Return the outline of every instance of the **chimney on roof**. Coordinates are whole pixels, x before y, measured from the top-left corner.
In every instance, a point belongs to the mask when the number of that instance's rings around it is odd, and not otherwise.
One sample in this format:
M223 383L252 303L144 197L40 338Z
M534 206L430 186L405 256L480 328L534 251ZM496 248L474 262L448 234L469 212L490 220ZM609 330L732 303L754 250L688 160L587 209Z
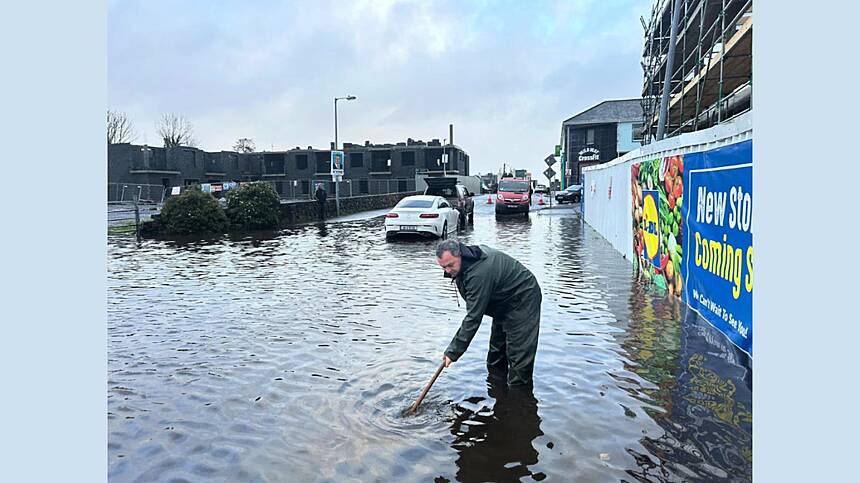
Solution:
M453 124L449 124L449 143L452 145L454 145L454 139L453 128Z

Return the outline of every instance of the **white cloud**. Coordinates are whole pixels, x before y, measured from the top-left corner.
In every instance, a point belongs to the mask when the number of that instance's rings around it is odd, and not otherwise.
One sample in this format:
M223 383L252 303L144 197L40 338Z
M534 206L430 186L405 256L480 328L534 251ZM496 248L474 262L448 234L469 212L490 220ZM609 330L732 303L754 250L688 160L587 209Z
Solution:
M341 142L393 142L447 137L448 123L454 123L456 142L470 153L474 172L495 171L500 163L529 163L533 171L557 142L561 120L607 98L638 96L643 79L639 62L643 39L638 16L650 11L650 0L604 1L481 2L396 0L343 2L330 0L315 2L268 2L213 4L206 2L114 2L109 5L108 77L109 107L129 112L143 138L156 145L154 123L163 112L181 112L192 121L203 149L229 149L238 137L254 137L259 147L327 146L333 137L332 97L353 93L359 100L339 105L339 138Z

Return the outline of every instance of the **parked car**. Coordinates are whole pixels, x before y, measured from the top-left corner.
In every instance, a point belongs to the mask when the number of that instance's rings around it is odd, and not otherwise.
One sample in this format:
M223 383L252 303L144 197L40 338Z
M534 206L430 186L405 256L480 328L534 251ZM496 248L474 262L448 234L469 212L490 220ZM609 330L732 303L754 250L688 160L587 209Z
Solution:
M386 216L384 224L387 239L395 235L406 233L428 235L446 238L450 229L456 230L460 212L452 206L448 200L439 196L416 195L403 198Z
M529 179L511 178L504 178L499 180L495 206L495 214L516 213L528 213L530 208L531 200L531 185Z
M547 186L542 184L537 184L534 190L535 193L538 193L549 194L549 190Z
M455 208L459 211L459 218L456 227L464 227L468 221L470 224L474 222L474 206L473 193L469 192L466 187L458 183L456 178L446 177L424 177L427 187L423 195L434 196L440 196L444 198Z
M556 201L560 204L567 202L573 203L580 202L582 197L582 185L574 184L569 186L564 190L557 192L555 197Z

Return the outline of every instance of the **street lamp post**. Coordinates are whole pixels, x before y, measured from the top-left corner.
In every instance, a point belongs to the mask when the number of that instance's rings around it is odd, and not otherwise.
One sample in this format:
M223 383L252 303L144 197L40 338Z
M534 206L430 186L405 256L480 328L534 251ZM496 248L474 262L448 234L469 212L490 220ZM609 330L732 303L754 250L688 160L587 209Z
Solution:
M447 177L446 170L446 165L447 163L445 149L446 151L447 142L447 138L443 138L443 150L440 161L440 164L442 164L443 170L443 177Z
M337 100L344 100L351 101L356 99L356 96L349 95L342 97L334 97L334 150L337 151L338 149L338 139L337 104ZM334 177L335 186L336 204L336 208L337 216L340 216L339 209L339 176ZM344 168L347 161L344 158L342 161Z

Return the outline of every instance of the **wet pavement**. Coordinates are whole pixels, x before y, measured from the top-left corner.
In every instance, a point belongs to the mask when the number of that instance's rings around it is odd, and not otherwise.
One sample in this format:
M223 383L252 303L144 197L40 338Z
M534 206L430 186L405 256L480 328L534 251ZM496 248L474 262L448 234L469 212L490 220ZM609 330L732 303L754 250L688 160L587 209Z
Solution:
M181 242L142 241L120 236L108 238L108 459L110 481L751 481L751 361L683 305L640 282L630 264L580 218L577 207L566 205L497 220L485 199L477 198L474 227L452 236L471 244L487 244L513 255L534 272L543 288L542 320L533 394L512 393L488 378L484 363L490 327L487 318L464 356L441 374L416 416L403 414L438 367L439 359L466 311L433 259L436 240L406 239L385 242L382 217L294 227L275 234Z

